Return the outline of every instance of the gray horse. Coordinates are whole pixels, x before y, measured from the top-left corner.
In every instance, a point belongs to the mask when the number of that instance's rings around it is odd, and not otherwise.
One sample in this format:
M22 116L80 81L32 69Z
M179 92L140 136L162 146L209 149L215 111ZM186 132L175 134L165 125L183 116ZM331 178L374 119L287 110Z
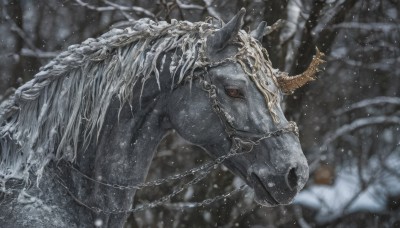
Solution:
M267 27L264 22L250 35L240 29L245 12L243 8L230 22L223 26L202 22L193 23L173 21L169 23L142 19L125 28L116 28L96 39L88 39L81 44L71 46L48 64L30 81L18 89L13 96L0 105L0 213L1 227L122 227L133 208L133 199L137 189L146 187L144 182L157 145L167 132L174 129L185 139L204 148L211 156L225 165L254 189L256 202L266 206L272 206L290 203L299 190L303 188L308 178L308 166L300 146L296 125L286 120L280 106L283 93L291 92L314 78L322 54L318 53L307 70L303 74L291 77L284 73L272 68L268 54L257 39L261 39Z

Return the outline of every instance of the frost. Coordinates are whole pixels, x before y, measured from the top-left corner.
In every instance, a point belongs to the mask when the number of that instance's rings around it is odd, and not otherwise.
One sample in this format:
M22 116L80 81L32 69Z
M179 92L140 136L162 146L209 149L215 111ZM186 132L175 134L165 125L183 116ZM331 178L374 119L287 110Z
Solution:
M98 218L99 219L96 219L94 223L95 227L102 227L103 225L103 220Z
M128 143L124 141L125 142L121 142L120 144L120 148L123 149L127 147Z
M151 223L154 219L154 215L153 214L150 210L146 210L145 213L145 214L144 218L147 223Z
M193 197L194 190L193 186L189 186L183 198L184 198L185 201L187 201Z
M210 222L211 220L211 213L207 211L203 213L203 217L205 221Z
M44 203L42 200L36 197L29 195L24 188L19 194L17 200L18 203L24 205L24 208L28 210L28 211L33 210L31 211L43 210L50 214L52 211L51 207L45 204Z

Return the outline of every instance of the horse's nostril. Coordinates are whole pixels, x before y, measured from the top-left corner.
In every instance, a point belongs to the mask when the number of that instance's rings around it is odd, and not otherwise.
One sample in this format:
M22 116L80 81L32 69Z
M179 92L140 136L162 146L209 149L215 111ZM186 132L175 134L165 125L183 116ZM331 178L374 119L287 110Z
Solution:
M287 174L286 178L286 182L288 186L291 190L295 189L297 186L298 181L298 177L296 173L296 168L291 168Z

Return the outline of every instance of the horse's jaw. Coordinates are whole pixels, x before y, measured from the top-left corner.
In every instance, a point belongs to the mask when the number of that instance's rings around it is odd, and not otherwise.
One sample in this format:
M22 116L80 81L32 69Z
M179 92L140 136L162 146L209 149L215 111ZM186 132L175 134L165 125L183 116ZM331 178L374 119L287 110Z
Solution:
M253 150L245 154L232 157L222 163L233 173L241 178L250 187L254 190L254 201L262 206L271 207L290 204L299 191L304 187L309 175L309 170L307 161L302 151L298 140L287 144L285 140L281 145L282 139L289 140L293 136L280 136L275 139L271 139L268 143L263 143L253 148ZM227 151L228 147L224 148L220 145L206 148L210 155L214 157L213 151ZM274 141L279 142L279 149L274 145ZM286 157L290 155L290 160Z

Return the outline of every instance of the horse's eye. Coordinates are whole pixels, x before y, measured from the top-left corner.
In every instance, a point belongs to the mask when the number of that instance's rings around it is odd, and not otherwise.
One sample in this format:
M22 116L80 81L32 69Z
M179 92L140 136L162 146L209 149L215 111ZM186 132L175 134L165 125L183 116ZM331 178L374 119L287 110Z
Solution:
M242 92L238 89L234 88L225 88L225 93L229 96L235 98L242 98L244 97Z

